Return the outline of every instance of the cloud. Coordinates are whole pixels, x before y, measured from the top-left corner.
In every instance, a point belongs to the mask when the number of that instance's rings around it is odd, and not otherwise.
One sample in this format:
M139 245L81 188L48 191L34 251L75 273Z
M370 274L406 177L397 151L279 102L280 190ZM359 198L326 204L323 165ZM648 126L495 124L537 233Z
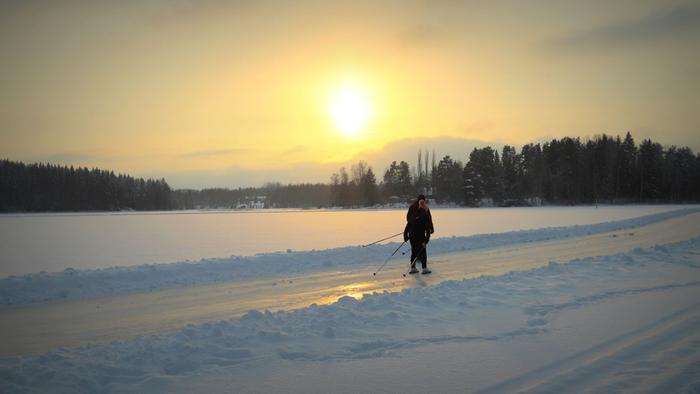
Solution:
M230 167L212 170L199 170L150 173L139 174L139 176L154 177L164 177L173 188L192 188L196 189L222 187L223 188L258 187L271 182L278 182L283 184L292 183L316 183L320 182L327 183L332 173L338 170L339 166L335 164L326 164L305 162L276 168L260 168Z
M238 11L244 7L255 4L255 2L247 0L199 0L195 1L187 0L154 0L149 3L149 8L148 19L157 24L171 23L181 23L189 20L209 18L212 16L225 14L232 11Z
M281 156L287 156L305 152L309 151L308 147L301 145L297 145L281 153Z
M62 152L50 155L49 155L44 158L47 162L54 163L74 163L89 162L98 159L98 157L94 155L80 152Z
M700 3L686 3L671 9L658 10L641 19L622 21L617 23L577 32L546 42L545 47L554 51L614 49L625 46L641 44L670 37L679 38L686 35L693 36L700 31Z
M265 2L261 1L247 0L146 0L133 2L132 6L136 20L135 25L140 25L148 31L150 30L167 35L185 34L194 37L198 34L206 35L214 27L225 29L230 33L228 37L235 37L246 29L244 21L254 18L261 18L260 11L264 11ZM121 5L127 2L114 2Z
M173 188L200 188L223 187L232 188L252 186L260 186L268 182L293 183L327 183L333 173L338 171L340 167L349 168L360 160L366 161L373 169L379 181L392 161L407 161L412 167L417 164L417 153L419 149L423 150L427 149L432 157L434 151L436 158L436 162L448 155L457 160L466 161L469 153L476 147L490 146L499 150L503 147L503 143L443 136L439 137L406 139L392 142L386 145L382 149L362 152L347 162L318 163L314 162L302 162L280 167L266 168L231 167L212 170L179 171L135 174L144 177L164 177Z
M491 121L486 120L484 121L479 121L468 123L461 125L458 129L459 132L468 137L475 134L482 134L487 131L493 129L494 125Z
M249 149L212 149L210 150L206 150L198 151L182 154L181 153L180 157L185 158L201 158L239 153L249 152Z
M141 158L140 156L132 155L116 155L108 150L102 149L91 149L87 151L69 151L59 152L52 154L38 156L27 158L30 161L47 162L47 163L68 165L89 166L94 166L98 163L102 163L102 166L106 166L108 161L109 163L129 160L133 160Z
M97 148L86 151L71 151L25 157L20 159L27 163L40 162L70 166L70 165L82 167L95 168L99 168L105 170L113 170L117 171L125 163L132 163L145 160L152 159L153 155L149 154L116 154L108 149Z
M399 32L397 37L400 44L404 47L414 48L427 47L431 47L445 43L449 40L449 36L444 29L439 28L433 25L425 24L418 24Z

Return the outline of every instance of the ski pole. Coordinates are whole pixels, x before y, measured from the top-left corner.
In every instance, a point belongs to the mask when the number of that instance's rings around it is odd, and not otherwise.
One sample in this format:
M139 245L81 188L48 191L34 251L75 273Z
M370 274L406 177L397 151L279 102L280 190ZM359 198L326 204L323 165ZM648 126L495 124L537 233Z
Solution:
M378 243L395 237L404 233L402 232L396 234L379 240L365 245L362 245L363 248L369 246L373 245Z
M386 259L376 272L372 273L375 277L379 271L380 272L387 263L398 251L407 241L404 241L403 243L399 245L395 251Z

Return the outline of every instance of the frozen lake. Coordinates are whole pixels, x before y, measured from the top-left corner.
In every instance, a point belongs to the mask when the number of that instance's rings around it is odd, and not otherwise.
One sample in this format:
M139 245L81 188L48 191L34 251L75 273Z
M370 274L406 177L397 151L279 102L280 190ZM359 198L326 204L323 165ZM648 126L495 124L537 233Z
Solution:
M402 231L405 221L405 210L286 211L188 211L131 213L39 214L18 214L0 215L0 277L43 271L60 271L69 267L81 269L136 265L148 263L162 263L278 251L322 249L367 243ZM432 209L436 237L459 236L578 224L589 224L630 218L677 209L685 206L664 205L660 206L624 206L464 209Z

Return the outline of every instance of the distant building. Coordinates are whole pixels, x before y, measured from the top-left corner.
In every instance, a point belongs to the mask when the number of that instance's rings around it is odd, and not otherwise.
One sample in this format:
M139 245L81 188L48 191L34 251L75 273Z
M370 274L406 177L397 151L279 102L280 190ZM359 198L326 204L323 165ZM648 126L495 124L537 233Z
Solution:
M267 208L266 204L267 196L256 196L254 197L247 197L242 200L237 201L236 206L235 204L235 209L262 209Z

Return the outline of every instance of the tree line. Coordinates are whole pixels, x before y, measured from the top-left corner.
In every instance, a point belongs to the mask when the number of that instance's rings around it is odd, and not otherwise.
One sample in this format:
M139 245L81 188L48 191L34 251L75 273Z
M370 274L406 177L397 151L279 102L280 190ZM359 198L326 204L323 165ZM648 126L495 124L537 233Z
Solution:
M0 212L80 211L153 210L167 210L172 208L172 190L164 179L159 180L149 179L136 179L130 176L99 169L78 168L40 163L26 165L22 163L3 159L0 163Z
M700 156L687 147L665 147L647 138L638 145L628 132L624 138L603 134L587 140L567 137L546 142L526 144L518 150L513 146L506 145L500 151L490 147L476 148L461 160L446 156L438 160L435 151L419 150L415 166L404 161L392 162L378 181L373 169L365 162L361 161L347 169L343 167L331 175L329 184L269 185L262 188L231 190L226 201L240 201L255 195L267 196L266 207L360 207L391 203L403 204L421 193L439 202L464 206L518 206L548 204L639 203L700 202ZM208 195L211 191L203 190L201 195Z
M490 147L476 148L461 160L446 156L438 160L434 151L420 150L414 167L403 161L390 163L379 182L372 167L362 160L347 170L344 166L331 176L329 184L317 183L289 184L269 183L261 187L231 189L221 188L172 190L165 180L142 179L98 169L65 167L48 164L26 164L6 160L0 161L0 211L65 211L156 210L210 208L290 208L359 207L390 203L403 204L422 192L438 202L467 206L496 206L555 204L700 202L700 156L687 147L663 146L647 138L637 145L629 132L625 137L602 135L583 141L579 138L553 139L547 142L526 144L519 149L505 145L500 152Z
M656 202L700 202L700 155L694 154L690 148L673 146L666 148L648 138L637 145L629 132L624 138L601 135L586 141L575 138L554 139L543 144L526 144L518 151L513 146L504 146L501 153L489 147L474 149L469 155L465 164L446 156L440 161L432 174L432 183L436 200L475 206L484 204L519 205L540 201L558 204Z

